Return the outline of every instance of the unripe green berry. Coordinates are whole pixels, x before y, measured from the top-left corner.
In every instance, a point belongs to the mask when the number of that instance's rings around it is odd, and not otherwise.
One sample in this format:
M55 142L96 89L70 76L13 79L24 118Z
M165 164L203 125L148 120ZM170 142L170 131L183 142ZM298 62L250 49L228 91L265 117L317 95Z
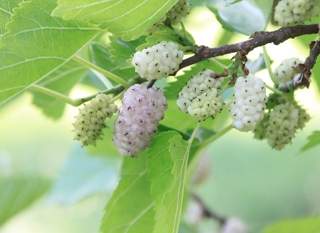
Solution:
M177 24L186 16L187 16L190 10L189 4L187 0L179 0L179 1L167 14L167 20L172 24Z
M263 119L257 124L254 130L254 138L259 139L257 140L261 140L265 139L266 135L266 129L268 125L270 116L268 115L270 114L265 114Z
M319 4L318 0L280 0L276 6L275 9L274 14L274 18L275 22L281 26L288 26L293 25L300 24L310 19L318 14L315 9L319 9L317 5Z
M303 129L307 121L309 121L310 117L304 109L295 103L290 103L288 102L284 104L277 105L270 114L269 120L266 129L266 137L270 146L278 150L283 149L286 145L290 143L299 129Z
M73 125L74 127L75 139L81 142L82 145L85 146L92 144L94 145L97 140L101 139L102 133L103 128L105 128L105 120L113 115L117 111L117 107L113 102L111 96L103 94L99 94L89 102L86 103L81 107Z

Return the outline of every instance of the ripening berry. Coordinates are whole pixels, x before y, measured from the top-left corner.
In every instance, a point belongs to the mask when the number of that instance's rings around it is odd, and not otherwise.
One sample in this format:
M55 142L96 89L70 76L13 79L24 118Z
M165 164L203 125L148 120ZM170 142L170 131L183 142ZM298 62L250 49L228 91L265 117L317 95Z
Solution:
M303 129L308 121L312 118L310 116L305 109L298 105L296 106L299 110L299 115L298 124L297 128L299 129Z
M270 118L269 114L265 114L263 118L260 122L258 122L254 130L254 138L259 139L257 140L261 140L265 139L266 135L266 129L268 125L269 121L269 116Z
M269 122L266 131L266 138L270 146L278 150L283 149L286 145L290 143L294 137L299 124L299 110L294 104L290 103L282 104L275 107L273 111L270 114Z
M253 130L258 122L263 118L266 105L266 90L265 85L263 81L252 76L245 77L247 78L242 77L238 78L235 85L235 96L234 101L231 106L231 111L233 118L233 123L234 127L241 131L248 131Z
M175 72L179 69L179 66L183 59L184 54L179 48L177 44L170 42L164 41L160 43L148 48L142 50L135 53L131 63L135 67L135 71L143 78L149 80L159 79L165 77L166 77Z
M152 87L147 89L147 84L135 84L128 89L125 93L122 101L122 105L120 109L118 118L115 123L114 142L121 154L131 156L136 154L146 148L149 144L153 136L157 129L159 122L163 117L167 106L166 100L162 91Z
M190 79L186 85L181 91L177 100L177 104L181 111L185 112L198 119L199 121L207 119L209 117L214 116L222 110L224 104L221 96L220 95L220 88L222 81L221 79L215 79L214 72L208 70L204 70L196 75L191 79Z
M105 120L113 115L117 110L116 104L115 106L110 95L100 94L93 99L89 102L84 104L82 108L81 107L77 116L74 123L73 123L75 135L75 139L80 141L83 146L91 144L95 144L98 139L101 139L102 133L103 128L105 128Z
M187 16L190 10L190 8L189 4L187 0L179 0L179 1L167 14L167 20L172 24L176 24L180 22L186 16Z
M241 219L232 217L234 218L232 218L227 219L227 220L223 227L221 231L221 233L248 233L249 231L247 224L244 223Z
M317 0L280 0L275 8L274 14L274 18L275 22L281 26L287 26L299 24L303 23L305 21L309 20L318 13L314 9L318 7L317 4Z
M300 75L299 63L300 64L304 63L302 61L296 58L292 58L282 61L280 64L276 69L274 73L276 79L277 85L280 89L285 90L292 88L295 77Z

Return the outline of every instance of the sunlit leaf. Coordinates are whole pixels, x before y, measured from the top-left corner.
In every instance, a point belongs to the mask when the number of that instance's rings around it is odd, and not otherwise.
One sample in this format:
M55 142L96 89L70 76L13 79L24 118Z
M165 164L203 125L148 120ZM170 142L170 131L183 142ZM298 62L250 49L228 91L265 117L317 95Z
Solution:
M10 22L7 26L7 32L0 42L0 105L6 102L11 98L24 90L34 83L43 79L68 62L72 57L76 53L91 40L98 32L98 30L90 26L80 24L71 22L66 22L56 18L51 17L49 13L55 6L55 0L41 1L43 0L34 0L22 3L14 12Z
M239 32L244 34L249 35L257 31L263 30L267 27L272 9L273 1L257 0L245 0L233 2L222 0L208 0L208 6L215 14L224 27L230 30Z
M71 90L80 79L86 74L87 70L82 66L75 62L71 61L64 65L59 69L48 76L37 84L45 87L63 94L68 95ZM63 115L66 104L63 102L57 99L37 92L33 92L33 104L40 108L45 115L53 119L59 119Z
M163 19L168 11L176 4L178 0L120 0L110 0L106 1L84 0L79 1L69 0L58 0L58 7L54 10L53 15L61 17L68 20L72 19L97 24L101 27L107 29L114 34L126 40L130 40L135 39L142 35L156 23Z
M139 155L135 159L129 158L125 159L122 169L121 179L117 189L107 206L105 215L102 222L102 232L107 233L111 232L116 233L139 233L143 232L166 233L168 232L177 233L179 227L184 196L187 174L187 167L190 149L191 145L184 141L178 133L170 131L161 133L155 137L151 146L144 152Z
M0 35L5 33L5 29L6 25L9 21L10 20L13 13L14 8L18 6L19 3L23 1L24 0L0 0Z
M308 138L308 142L305 144L301 150L304 151L310 150L311 149L317 146L319 146L320 142L320 131L314 131Z

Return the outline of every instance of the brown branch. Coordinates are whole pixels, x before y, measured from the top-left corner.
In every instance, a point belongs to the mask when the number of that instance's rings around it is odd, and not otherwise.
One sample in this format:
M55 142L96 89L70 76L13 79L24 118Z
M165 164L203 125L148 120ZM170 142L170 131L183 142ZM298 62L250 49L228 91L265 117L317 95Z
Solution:
M201 206L202 210L202 215L205 219L206 218L212 219L218 222L221 226L225 224L226 220L227 219L215 213L208 208L203 201L199 196L193 193L192 196L193 200L195 201Z
M250 39L245 41L233 44L223 46L215 48L211 48L204 46L199 47L194 55L184 60L180 65L180 69L189 66L206 59L232 53L241 52L242 54L246 54L256 48L267 44L272 43L277 45L289 39L304 35L311 34L315 34L319 32L319 24L312 24L310 25L299 25L288 27L284 27L274 31L268 32L257 32L252 35Z
M313 41L310 45L310 53L308 57L306 58L305 63L300 65L301 71L302 71L300 76L298 80L294 80L294 86L295 88L301 86L309 87L310 83L310 78L312 74L312 70L315 65L317 61L317 59L320 54L320 40L316 41Z

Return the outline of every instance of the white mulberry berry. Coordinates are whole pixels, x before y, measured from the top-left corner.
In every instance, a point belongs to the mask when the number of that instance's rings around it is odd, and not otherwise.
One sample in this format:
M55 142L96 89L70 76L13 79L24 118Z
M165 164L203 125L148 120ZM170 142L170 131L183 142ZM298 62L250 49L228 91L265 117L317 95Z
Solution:
M89 102L84 104L82 108L81 107L77 116L74 123L73 123L75 135L75 139L80 141L82 145L86 146L90 144L95 144L98 139L101 139L102 133L103 128L105 128L105 120L113 115L117 111L117 107L113 102L111 96L103 94L99 94L93 99Z
M183 51L179 50L178 44L171 42L164 41L160 43L148 48L142 50L135 53L133 58L132 63L135 68L136 72L143 78L149 80L159 79L167 76L175 72L179 69L179 66L182 61L184 56Z
M201 121L211 116L215 116L217 113L221 111L224 103L220 94L221 79L214 79L215 73L209 70L204 70L198 74L188 81L187 85L182 89L177 100L177 104L181 111L185 112L196 118Z
M314 10L317 6L316 0L280 0L276 6L275 8L274 15L274 21L281 26L286 26L303 23L305 21L309 20L314 16L317 14Z
M283 61L280 64L276 69L274 74L275 74L277 85L280 89L284 89L284 90L292 88L296 76L299 76L300 73L299 64L303 63L302 61L296 58L291 58Z
M286 145L290 143L299 129L303 129L307 121L309 121L310 117L306 111L301 107L295 103L284 103L286 104L281 104L275 107L273 111L270 114L269 122L266 131L266 137L270 146L278 150L283 149Z
M187 0L179 0L179 1L167 14L167 18L171 24L176 24L180 22L185 16L187 16L190 10L189 4Z
M233 118L233 123L234 127L241 131L248 131L253 130L258 122L262 119L264 115L264 111L266 104L266 90L265 85L263 81L252 76L248 76L247 78L241 77L238 78L235 85L235 96L234 101L231 106L231 111Z
M246 233L248 232L248 228L247 224L244 223L241 219L232 217L234 218L232 218L227 219L227 220L223 227L221 231L221 233Z
M115 123L114 142L121 154L126 155L134 155L147 147L157 129L159 122L163 117L167 106L166 100L162 91L155 88L154 87L148 88L146 84L135 84L128 89L125 93L122 101L122 105L120 109L118 118Z
M299 110L296 106L291 103L287 103L276 106L270 114L268 126L266 129L266 138L270 146L278 150L283 149L286 145L290 143L294 137L298 126L299 116Z

